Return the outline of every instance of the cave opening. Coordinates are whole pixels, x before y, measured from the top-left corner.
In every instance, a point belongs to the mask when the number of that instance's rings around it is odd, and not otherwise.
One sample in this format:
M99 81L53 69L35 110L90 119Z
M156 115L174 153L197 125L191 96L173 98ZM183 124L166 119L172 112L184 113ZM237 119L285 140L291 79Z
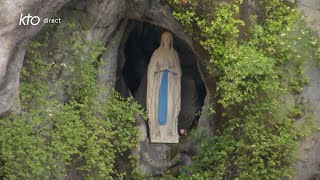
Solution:
M122 48L122 55L120 54L118 65L117 75L118 79L115 88L124 95L126 96L131 94L139 104L146 108L147 72L148 65L153 52L159 47L161 34L167 30L149 23L132 20L129 20L127 27L127 31L123 37ZM206 94L206 89L198 68L195 55L185 42L177 37L173 34L174 49L178 52L182 71L181 86L181 108L179 116L178 129L189 129L196 126L201 113L201 109L203 105Z

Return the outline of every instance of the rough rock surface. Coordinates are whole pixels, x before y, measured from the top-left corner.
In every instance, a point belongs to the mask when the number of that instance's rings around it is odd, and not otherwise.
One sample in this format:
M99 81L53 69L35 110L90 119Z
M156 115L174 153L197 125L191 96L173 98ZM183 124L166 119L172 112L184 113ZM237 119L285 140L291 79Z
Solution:
M11 110L14 105L15 100L18 94L19 80L19 75L23 61L26 47L32 36L38 33L44 24L40 23L35 26L19 26L20 14L26 15L29 13L32 15L36 15L40 17L49 17L70 0L50 0L46 1L32 0L1 0L0 5L0 78L0 117L10 110Z
M320 66L311 60L305 67L305 75L310 78L309 84L304 88L302 95L305 98L307 103L312 107L313 112L313 118L316 122L317 128L312 134L312 135L302 140L300 144L298 159L295 165L296 175L295 179L300 180L316 180L320 179L320 115ZM298 3L299 9L301 9L305 15L309 26L316 31L320 39L320 1L316 0L299 0Z

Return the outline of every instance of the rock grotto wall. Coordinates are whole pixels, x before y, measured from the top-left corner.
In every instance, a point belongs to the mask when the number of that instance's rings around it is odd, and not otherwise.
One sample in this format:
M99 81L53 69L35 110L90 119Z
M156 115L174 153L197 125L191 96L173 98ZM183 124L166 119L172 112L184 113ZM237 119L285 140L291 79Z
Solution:
M308 62L305 68L305 74L309 79L309 83L303 90L302 96L312 109L314 111L313 116L317 126L316 130L308 137L302 140L300 145L297 163L295 164L296 174L295 179L299 180L303 180L308 179L316 180L320 179L320 121L320 65L312 61L308 61ZM300 10L302 10L306 17L308 24L311 28L315 30L320 38L320 1L316 0L298 0L298 6Z
M107 86L111 83L116 83L122 94L129 95L128 87L132 91L133 95L139 97L139 88L143 90L143 85L136 87L130 85L126 82L125 75L118 81L116 81L117 74L121 73L126 74L125 66L127 61L129 52L125 52L125 47L130 40L130 33L135 27L129 19L151 24L169 30L174 33L176 39L183 40L183 44L194 56L199 72L193 79L197 85L199 77L203 78L207 93L203 109L207 107L210 102L210 93L213 93L206 87L211 87L215 85L206 78L205 66L208 57L203 49L187 35L184 32L182 28L172 16L170 8L161 0L92 0L88 1L82 0L73 0L69 3L70 0L49 0L45 1L35 0L0 0L0 117L7 115L10 111L14 110L14 103L18 94L20 70L23 62L26 47L32 38L43 28L44 24L40 24L36 26L18 26L19 22L20 14L30 14L42 17L49 17L63 7L66 8L70 7L84 11L87 15L86 19L92 23L90 30L87 34L87 38L93 41L100 40L106 45L107 49L103 54L104 59L108 59L108 63L100 67L106 71L98 75L99 82ZM296 179L320 179L320 133L318 129L312 136L307 138L301 142L299 159L295 166L297 171ZM320 71L318 67L311 63L306 66L306 75L311 78L309 85L305 87L302 95L314 108L314 118L316 119L318 127L320 127L320 90ZM320 6L319 0L299 0L298 5L305 13L311 27L315 29L320 36L320 14L318 10ZM190 164L190 157L193 152L189 139L187 139L182 142L180 147L172 147L173 151L179 149L183 149L182 154L182 164ZM138 126L143 133L141 139L142 145L140 149L136 149L133 153L138 154L149 148L154 148L147 145L147 130L144 121L138 116ZM208 128L210 119L205 110L201 114L197 128L199 130ZM156 174L162 171L159 169L153 169L144 164L140 164L140 168L147 172ZM67 12L63 13L63 8L61 11L61 18L68 16ZM199 95L203 97L203 88L201 88ZM142 105L144 97L138 98ZM242 11L245 17L247 11ZM186 83L194 83L187 80Z

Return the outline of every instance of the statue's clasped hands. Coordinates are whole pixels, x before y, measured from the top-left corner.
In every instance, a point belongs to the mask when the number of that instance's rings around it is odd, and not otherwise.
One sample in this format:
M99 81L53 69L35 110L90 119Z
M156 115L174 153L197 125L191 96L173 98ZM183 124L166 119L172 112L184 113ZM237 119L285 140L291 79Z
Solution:
M166 70L171 73L173 74L177 74L176 70L175 72L174 69L170 68L164 68L159 71L157 72L162 72Z
M177 74L177 73L174 69L169 67L168 63L167 63L165 68L161 69L160 72L162 72L166 70L173 74Z

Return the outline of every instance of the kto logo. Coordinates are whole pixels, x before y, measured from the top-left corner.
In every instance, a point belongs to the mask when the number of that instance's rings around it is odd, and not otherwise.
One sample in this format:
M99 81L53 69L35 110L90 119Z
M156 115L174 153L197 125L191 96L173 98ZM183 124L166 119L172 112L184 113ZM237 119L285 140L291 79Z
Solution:
M24 15L22 13L20 17L19 25L29 25L29 24L34 26L39 24L41 20L42 19L38 16L31 16L30 13L26 16L22 16ZM41 18L43 19L42 23L47 24L54 24L61 23L61 18Z
M31 16L30 13L26 16L22 16L24 15L22 13L20 17L19 25L29 25L29 21L31 25L38 25L40 22L40 17L38 16Z

